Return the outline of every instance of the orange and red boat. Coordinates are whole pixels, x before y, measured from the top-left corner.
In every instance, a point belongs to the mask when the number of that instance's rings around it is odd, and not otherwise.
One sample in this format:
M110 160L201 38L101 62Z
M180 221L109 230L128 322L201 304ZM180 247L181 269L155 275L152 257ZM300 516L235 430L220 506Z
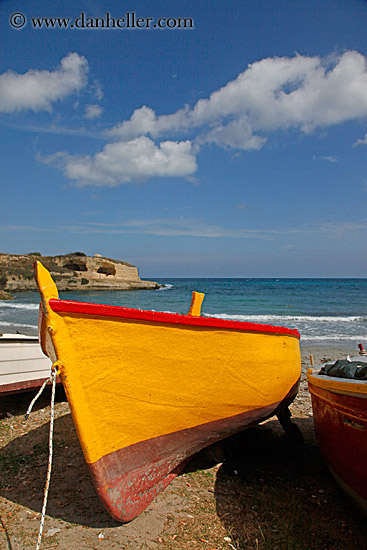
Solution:
M224 320L200 316L202 294L194 293L189 314L183 315L61 300L49 272L38 261L34 267L41 299L39 332L42 348L58 368L66 393L82 448L100 498L114 519L125 522L134 518L174 479L194 454L207 446L276 414L286 426L289 415L288 404L296 397L301 371L299 332L287 328Z
M367 455L367 380L355 378L343 378L321 374L318 369L309 369L307 374L309 390L311 395L315 430L319 446L325 461L336 481L343 490L365 515L367 513L367 477L366 473ZM367 368L367 360L359 357L352 360Z

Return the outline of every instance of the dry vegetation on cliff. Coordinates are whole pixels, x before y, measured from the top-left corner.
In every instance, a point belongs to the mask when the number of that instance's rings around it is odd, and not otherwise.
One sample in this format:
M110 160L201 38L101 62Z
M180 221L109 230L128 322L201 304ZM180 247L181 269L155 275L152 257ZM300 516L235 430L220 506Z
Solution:
M33 263L38 260L51 272L59 290L107 290L153 289L159 287L158 283L150 281L141 281L137 267L126 261L110 259L97 254L91 257L81 252L77 252L64 255L52 256L43 256L37 252L23 255L0 254L0 290L11 292L30 290L37 290L33 272Z

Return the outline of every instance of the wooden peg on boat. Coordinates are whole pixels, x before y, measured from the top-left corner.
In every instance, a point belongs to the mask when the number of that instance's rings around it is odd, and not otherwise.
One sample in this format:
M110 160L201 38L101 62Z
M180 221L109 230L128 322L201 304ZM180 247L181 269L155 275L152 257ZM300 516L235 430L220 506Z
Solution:
M190 308L188 314L188 315L195 316L200 316L201 314L201 309L202 305L205 295L206 294L194 291L193 290Z

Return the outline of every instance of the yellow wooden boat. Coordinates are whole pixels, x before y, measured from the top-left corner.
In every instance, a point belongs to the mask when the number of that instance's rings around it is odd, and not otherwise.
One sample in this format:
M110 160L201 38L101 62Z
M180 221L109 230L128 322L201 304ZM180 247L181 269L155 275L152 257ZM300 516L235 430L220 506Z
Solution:
M134 518L172 481L194 454L207 446L276 414L286 427L290 427L288 405L296 397L301 370L299 333L293 329L200 317L202 294L194 293L189 315L181 315L61 300L50 274L38 261L33 266L41 298L39 331L43 351L56 363L69 403L82 448L100 498L114 519L125 522Z

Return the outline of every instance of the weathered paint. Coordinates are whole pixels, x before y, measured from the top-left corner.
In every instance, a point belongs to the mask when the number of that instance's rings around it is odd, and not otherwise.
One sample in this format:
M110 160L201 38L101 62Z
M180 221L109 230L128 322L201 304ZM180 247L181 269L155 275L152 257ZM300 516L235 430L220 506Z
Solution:
M298 332L285 328L199 317L195 314L179 315L58 300L56 287L47 271L38 262L35 271L42 297L42 306L45 316L40 325L41 339L44 349L60 363L60 372L86 461L90 465L98 492L115 519L127 521L139 513L177 474L183 462L200 449L270 415L292 390L299 379L301 370ZM140 466L128 457L135 456L137 447L142 461Z
M318 442L325 461L340 486L365 514L367 514L367 478L366 474L367 454L367 382L354 380L334 378L315 374L311 368L308 372L308 384L311 395L315 428Z
M0 386L0 396L2 396L29 391L40 388L45 381L46 376L45 378L41 379L25 380L21 382L16 382L8 384L4 384ZM56 381L57 385L61 383L59 377L57 377Z
M188 429L154 438L140 442L105 456L95 463L89 466L97 491L105 507L114 518L120 521L129 521L141 513L157 494L173 480L182 470L193 455L209 445L258 423L275 414L279 408L287 406L296 396L298 389L298 383L290 391L282 403L274 403L261 409L252 410L236 416L211 422Z

